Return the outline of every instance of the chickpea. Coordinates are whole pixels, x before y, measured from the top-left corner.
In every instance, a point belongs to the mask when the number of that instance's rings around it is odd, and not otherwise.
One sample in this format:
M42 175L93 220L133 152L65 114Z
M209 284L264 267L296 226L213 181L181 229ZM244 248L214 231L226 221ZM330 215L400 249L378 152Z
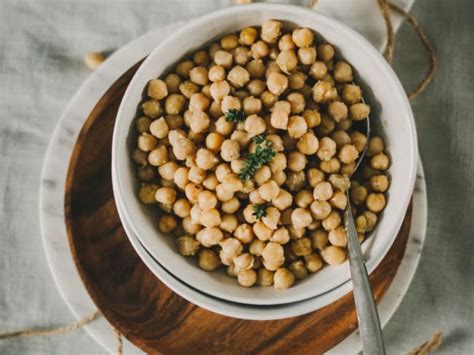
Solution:
M227 136L232 133L234 126L232 122L227 122L224 116L221 116L215 123L216 132L224 136Z
M230 50L233 49L237 47L239 43L239 38L237 35L233 34L229 34L221 38L220 43L221 47L226 50Z
M318 271L322 268L323 264L323 263L319 255L315 254L311 254L304 257L305 265L308 271L313 273Z
M153 136L152 135L145 132L141 134L138 138L138 147L141 151L145 152L149 152L153 150L157 146L158 142L158 140ZM137 160L141 160L142 159L138 159L139 153L135 153L135 156Z
M228 164L224 163L222 163L218 165L215 170L215 174L219 182L223 182L225 177L230 174L231 174L231 170Z
M239 88L244 86L248 83L250 79L250 75L248 71L246 69L239 65L237 65L231 69L227 76L227 80L231 83L234 85L232 86Z
M298 47L303 48L309 47L313 42L314 37L313 33L310 29L306 28L299 28L292 31L292 39L293 41Z
M269 91L273 94L277 96L281 95L287 88L288 86L288 77L283 74L275 72L273 72L268 76L267 81L267 86Z
M323 114L321 119L321 123L316 129L317 134L318 134L322 136L328 136L333 133L336 127L336 122L329 116L325 114Z
M260 79L264 77L266 69L265 65L262 60L258 59L254 59L247 63L246 68L252 79ZM261 92L265 91L265 87L263 87Z
M303 135L298 141L296 145L298 151L306 155L315 155L319 147L319 140L313 133L309 132Z
M269 91L264 91L261 95L260 99L261 99L263 106L267 108L271 107L277 100L277 96L273 94Z
M298 58L294 51L292 50L284 50L279 53L276 62L281 71L287 74L291 73L292 72L297 68L298 62Z
M261 112L262 108L262 103L260 99L256 98L253 96L247 96L243 101L243 109L246 114L249 115L257 114Z
M228 139L223 142L221 146L221 156L224 161L230 162L230 161L238 159L240 156L240 145L234 140L232 140Z
M175 172L173 176L174 183L181 189L185 189L185 188L189 181L189 171L190 169L186 167L179 167Z
M311 66L309 71L309 75L314 79L317 80L321 80L327 76L328 70L327 66L324 62L320 61L315 61Z
M329 216L332 210L331 205L326 201L316 200L310 205L310 209L313 217L318 220L323 220Z
M152 167L148 165L146 166L139 166L137 170L137 173L139 180L147 182L152 180L155 178L156 174L155 169Z
M188 217L190 214L191 207L191 203L187 200L183 198L176 200L173 206L173 211L178 217L183 218Z
M200 245L200 243L192 237L187 235L184 236L177 239L178 249L179 253L184 256L194 256L199 249Z
M356 85L352 84L345 84L342 91L342 98L345 103L350 105L355 104L361 101L362 97L362 95L360 87Z
M321 116L319 112L315 110L311 109L310 109L303 111L303 117L305 120L308 127L308 128L312 128L318 126L321 122Z
M254 256L248 253L244 253L234 257L233 262L235 271L238 273L245 270L249 270L253 268L254 266L255 261Z
M257 184L261 185L270 179L272 174L270 168L267 166L265 165L261 167L255 172L254 179Z
M285 112L281 110L276 110L271 113L271 118L270 120L271 126L277 129L281 129L286 130L288 126L289 119L289 115Z
M265 90L266 89L266 85L264 81L257 79L253 79L248 83L246 87L250 94L256 97L260 96Z
M373 191L378 192L386 192L389 186L389 181L387 176L383 175L375 175L370 178L370 186Z
M306 267L304 262L301 260L294 260L289 266L290 271L295 275L296 279L303 279L307 277L308 271Z
M292 212L291 217L291 221L294 227L298 229L304 228L311 224L312 220L313 220L311 214L308 209L301 208L297 208Z
M243 250L242 243L241 245L240 241L234 238L227 238L219 243L221 250L219 254L222 264L226 265L230 265L233 263L233 259L241 254Z
M261 253L263 259L263 263L266 269L273 271L277 270L278 268L282 266L285 260L283 247L280 244L272 242L268 242Z
M166 83L167 89L169 94L174 93L178 93L179 91L179 86L181 83L181 78L176 74L173 73L169 74L165 77L164 82Z
M335 246L329 246L322 250L321 255L325 262L330 265L338 265L343 263L346 257L346 251L342 248Z
M202 226L193 222L191 217L190 216L183 218L183 220L182 225L185 232L191 235L195 235L201 230Z
M307 190L302 190L298 192L295 197L295 204L300 207L305 208L309 206L313 201L313 195L311 191Z
M158 166L162 165L168 161L168 152L165 146L158 146L160 147L154 149L149 153L148 157L148 161L150 165L154 166Z
M194 64L193 62L189 60L187 60L180 62L176 67L176 73L180 76L184 78L189 78L189 73L194 66Z
M213 82L217 82L222 81L225 79L225 70L222 66L218 65L215 65L211 67L208 72L208 79ZM226 96L228 94L227 92ZM230 86L229 89L230 91Z
M216 195L219 201L220 201L224 202L229 200L234 197L234 191L231 190L226 188L224 184L220 184L216 186Z
M279 189L279 191L278 195L271 200L273 205L278 209L282 211L286 209L292 205L293 199L292 195L288 192L282 189Z
M350 194L353 204L357 206L361 204L366 200L368 192L366 188L363 186L359 186L352 188Z
M254 236L252 228L249 224L242 224L238 225L234 232L234 237L244 244L248 244L252 242L254 240ZM253 254L251 250L250 248L250 252Z
M233 59L233 57L231 53L227 51L223 50L218 50L215 54L213 59L216 64L221 66L224 68L228 68L232 65Z
M304 111L305 105L305 99L303 95L299 93L295 92L288 94L287 101L288 101L290 105L291 113L301 113Z
M199 206L202 210L206 210L215 209L215 208L217 204L217 200L216 196L213 192L209 191L203 191L198 194L198 200L197 202Z
M173 188L169 187L161 187L156 191L155 196L156 201L160 203L167 204L172 204L175 202L176 198L176 192Z
M338 156L342 163L349 164L353 162L358 158L359 154L359 153L355 146L351 144L346 144L348 145L345 145L341 148Z
M288 125L288 133L291 138L300 138L308 131L308 127L305 119L301 116L292 116L289 118Z
M198 50L200 51L195 52L193 56L193 61L196 65L205 66L209 65L210 63L210 58L208 53L204 50Z
M317 48L318 54L322 61L327 62L328 62L334 57L335 51L333 46L329 44L320 44Z
M289 233L286 227L280 227L279 229L275 230L270 238L270 241L281 244L287 244L290 239Z
M185 187L185 194L189 201L194 204L197 203L198 199L198 195L204 190L202 186L194 183L188 183Z
M326 103L335 100L337 97L337 91L335 87L329 82L325 81L318 81L314 86L312 89L313 96L313 100L317 103Z
M216 253L209 249L203 249L199 254L199 261L198 263L200 268L206 271L213 271L219 267L220 265L220 260L217 255Z
M366 224L366 228L367 232L368 232L372 231L375 227L377 222L377 216L374 212L370 211L364 211L363 214L364 218L365 216Z
M238 176L232 173L228 173L223 179L222 183L224 184L225 188L231 191L235 192L239 191L243 189L243 184L238 177Z
M165 215L161 217L160 216L158 223L159 230L164 233L170 233L176 229L177 227L177 221L173 216L169 215Z
M351 105L349 109L350 114L350 118L354 121L360 121L366 119L370 113L370 107L367 105L363 103L358 103Z
M347 82L351 82L353 79L352 67L346 62L344 61L340 61L335 64L333 74L334 72L334 78L336 81L345 83Z
M258 35L257 31L255 28L251 27L247 27L243 29L240 31L239 41L242 45L251 46L255 41Z
M284 153L277 153L274 158L270 161L269 165L272 172L274 173L279 171L283 171L287 166L287 159ZM268 135L267 138L268 140Z
M329 104L328 108L328 112L333 119L337 122L347 119L348 115L348 109L347 107L343 102L339 101L334 101Z
M272 285L273 283L274 272L268 270L264 268L257 270L257 285L267 287Z
M165 120L168 126L168 129L171 130L175 130L181 127L183 123L183 119L181 116L177 115L167 115L166 117L165 115Z
M260 195L260 197L266 201L270 201L278 196L280 192L280 189L278 185L275 181L271 180L270 180L262 184L258 189L258 191Z
M379 154L383 152L385 148L384 143L381 137L377 136L374 136L369 139L367 149L367 155L369 156L373 156Z
M277 229L277 227L280 221L280 213L278 209L274 207L269 207L265 209L266 215L261 218L261 221L269 228L273 230Z
M284 150L283 140L282 139L279 135L275 134L269 134L266 136L266 140L269 142L270 142L272 149L276 151L276 152L280 152Z
M334 191L333 195L329 201L331 205L332 206L341 210L343 210L346 208L347 204L347 198L345 194L339 190L335 190L337 191Z
M239 110L241 109L241 103L238 97L236 97L228 95L223 98L221 104L221 108L223 112L227 112L232 109Z
M251 53L253 58L256 59L261 59L269 55L270 53L270 49L266 43L262 41L256 41L251 47Z
M196 166L191 166L191 167L188 173L188 179L193 183L198 184L202 184L206 176L206 171Z
M186 99L183 95L175 94L171 94L166 98L165 105L165 110L168 114L179 115L182 111L184 107Z
M208 78L208 70L203 66L197 66L190 70L189 76L191 81L196 84L199 85L203 86L207 84L209 79Z
M317 152L317 156L322 160L328 160L332 158L335 155L337 146L336 145L335 141L328 137L323 137L319 142L319 147Z
M266 128L266 124L264 119L256 115L251 115L246 118L245 123L245 130L250 134L248 135L252 136L258 135L264 132Z
M223 238L223 234L222 232L219 228L215 227L206 227L202 229L197 233L196 238L204 247L210 247L219 244L220 240L221 242Z
M141 202L145 204L152 204L156 203L155 194L158 188L158 186L150 184L142 184L139 190L139 191L138 195Z
M302 48L298 49L298 58L301 63L305 65L312 65L316 60L316 48L312 47L307 47L309 48Z
M323 161L321 162L319 168L324 172L329 174L339 172L341 165L340 160L334 157L330 159L325 161Z
M261 221L257 221L257 222L253 224L253 231L256 237L261 240L265 241L269 240L272 234L273 230Z
M144 115L136 120L136 128L138 133L148 133L152 120Z
M241 286L248 287L252 287L257 281L257 275L256 271L252 270L243 270L238 273L238 282Z
M329 215L329 216L325 218L322 222L322 225L325 230L332 230L338 227L341 223L341 218L339 213L333 210Z
M289 173L287 178L286 185L290 191L296 191L300 190L303 186L305 182L305 176L304 171L301 171L297 172L291 172Z
M147 117L152 118L158 118L162 113L162 109L159 101L152 99L151 99L144 102L141 107L142 107L143 112Z
M149 129L151 134L157 138L161 139L165 138L168 134L169 129L165 119L162 117L156 120L155 120L150 124Z
M315 200L325 201L329 200L332 196L333 194L333 190L332 186L329 182L325 181L322 181L317 184L314 188L313 192L313 196Z
M307 78L307 75L301 71L295 70L297 71L292 72L288 79L289 80L289 84L288 85L290 89L297 90L303 89L305 87L305 83Z
M371 157L370 164L370 165L373 169L380 170L387 170L389 166L389 160L388 156L383 153L379 153Z
M262 25L261 36L264 41L268 43L276 43L276 42L280 36L282 25L282 23L278 21L272 20L267 20L262 23Z
M330 231L329 232L328 237L329 241L332 245L342 247L346 247L347 245L347 235L345 229L341 227L337 227L337 228Z
M311 233L312 248L322 250L327 246L328 242L328 232L323 229L316 229L315 231Z
M381 212L385 207L386 203L386 200L384 194L380 193L370 193L367 197L366 204L367 208L371 211L375 213Z
M288 168L292 171L296 172L303 171L306 166L307 162L308 162L306 156L298 151L294 151L289 154L288 159Z
M286 289L290 287L294 284L295 280L295 277L293 273L285 268L281 268L277 269L274 275L274 287L277 289Z

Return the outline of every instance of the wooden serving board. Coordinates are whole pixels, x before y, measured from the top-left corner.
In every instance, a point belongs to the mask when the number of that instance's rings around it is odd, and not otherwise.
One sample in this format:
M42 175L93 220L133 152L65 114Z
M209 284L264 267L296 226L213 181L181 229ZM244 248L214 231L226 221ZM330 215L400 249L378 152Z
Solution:
M122 97L128 84L140 63L138 63L117 80L98 102L83 126L72 154L66 183L65 200L65 220L72 253L81 277L90 295L109 322L134 344L148 353L178 354L192 352L196 354L213 353L235 354L258 353L271 354L307 353L318 354L327 351L345 338L357 328L357 322L352 293L321 309L306 315L277 321L252 321L235 319L216 314L193 305L171 291L148 269L135 252L122 227L114 201L111 179L111 144L114 121ZM398 237L387 255L370 277L377 302L379 302L392 282L402 259L408 238L411 221L411 209L410 205Z

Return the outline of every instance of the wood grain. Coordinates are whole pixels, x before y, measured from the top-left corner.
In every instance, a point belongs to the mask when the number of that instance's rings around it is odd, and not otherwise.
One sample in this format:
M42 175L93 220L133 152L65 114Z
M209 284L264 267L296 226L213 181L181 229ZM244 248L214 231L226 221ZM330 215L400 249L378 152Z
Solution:
M322 353L340 342L356 329L357 323L352 294L348 294L337 301L311 314L277 321L250 321L224 317L193 305L171 291L152 274L136 254L121 225L113 198L111 178L111 144L114 121L121 99L128 84L140 63L137 63L115 82L99 101L84 124L76 143L70 162L65 191L65 217L69 241L75 262L84 283L93 300L111 324L133 343L148 353L167 353L178 354L190 352L197 354L218 352L222 354ZM411 209L410 205L398 237L386 257L370 277L376 298L379 302L390 285L397 271L405 250L411 222Z

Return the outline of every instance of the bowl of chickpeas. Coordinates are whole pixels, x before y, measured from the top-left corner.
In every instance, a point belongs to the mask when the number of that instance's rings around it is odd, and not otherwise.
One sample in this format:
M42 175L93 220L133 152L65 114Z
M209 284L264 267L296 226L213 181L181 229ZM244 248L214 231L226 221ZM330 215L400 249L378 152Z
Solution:
M336 21L300 7L272 4L254 4L246 6L224 9L189 22L160 44L141 65L124 95L115 123L112 151L113 194L123 207L122 217L159 266L155 272L159 278L163 267L181 282L201 292L227 301L256 305L276 305L300 301L320 295L341 285L351 279L347 257L347 238L343 217L349 197L369 274L380 263L395 239L404 217L415 182L417 155L416 131L410 106L399 80L381 55L357 33ZM366 126L370 118L371 136L367 137ZM365 151L365 156L357 170L356 164Z

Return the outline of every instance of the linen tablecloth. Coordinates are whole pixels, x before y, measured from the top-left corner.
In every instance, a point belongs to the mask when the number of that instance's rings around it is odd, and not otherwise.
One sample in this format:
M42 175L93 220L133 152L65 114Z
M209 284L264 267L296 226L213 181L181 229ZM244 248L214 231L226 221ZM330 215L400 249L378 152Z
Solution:
M52 132L65 105L90 72L81 61L86 52L118 47L157 26L196 16L218 7L228 5L229 1L178 1L88 0L72 1L50 0L1 0L0 5L0 306L0 332L14 329L68 324L74 320L53 283L42 248L38 215L38 190L42 162ZM431 86L412 103L418 129L420 150L428 183L429 215L426 242L418 271L403 302L384 332L389 354L401 354L428 338L437 330L445 332L445 342L439 354L474 354L474 256L473 219L474 201L474 127L472 109L472 99L474 92L473 48L474 26L474 3L467 0L417 0L412 11L434 43L439 60L439 70ZM59 336L0 341L0 354L101 354L105 351L81 329L70 334ZM408 89L416 84L425 69L426 61L417 37L405 23L398 35L394 67ZM374 21L371 13L366 21Z

